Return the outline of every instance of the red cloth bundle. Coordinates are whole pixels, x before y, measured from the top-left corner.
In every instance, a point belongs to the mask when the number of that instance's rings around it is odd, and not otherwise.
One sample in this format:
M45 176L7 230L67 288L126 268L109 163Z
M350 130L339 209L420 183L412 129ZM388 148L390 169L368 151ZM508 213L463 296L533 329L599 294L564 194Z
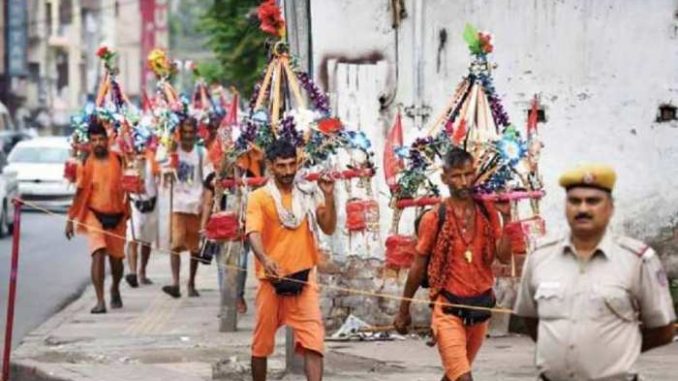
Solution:
M367 224L368 229L376 226L379 224L380 214L378 201L371 199L369 200L364 200L363 203L365 206L365 217Z
M240 239L240 226L239 219L236 213L231 211L222 211L211 215L205 228L205 235L208 239L218 241L234 241Z
M135 193L137 194L144 193L144 184L143 180L136 171L124 171L121 182L121 187L124 192L131 193Z
M386 241L386 265L391 268L410 268L416 254L416 238L411 236L397 235L390 235Z
M177 169L179 164L179 156L177 152L171 152L169 156L169 165L172 169L173 168Z
M523 226L521 222L512 222L504 225L504 234L509 238L511 245L511 250L513 254L522 254L526 253L527 249L525 234L523 230Z
M366 206L364 200L353 200L346 203L346 226L349 232L363 231L367 228L366 215L365 216Z
M68 181L72 183L75 183L77 179L77 173L78 163L76 159L74 158L69 158L64 164L64 170L63 177Z

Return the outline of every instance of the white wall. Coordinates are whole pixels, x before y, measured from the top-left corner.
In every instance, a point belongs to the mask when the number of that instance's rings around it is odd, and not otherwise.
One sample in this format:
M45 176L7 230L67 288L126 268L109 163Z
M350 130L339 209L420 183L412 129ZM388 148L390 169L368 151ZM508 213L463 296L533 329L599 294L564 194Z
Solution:
M141 76L142 68L145 63L145 57L141 57L141 18L140 5L138 1L129 1L125 3L120 3L118 7L119 13L119 17L115 20L116 24L116 32L114 48L119 52L119 60L118 62L120 71L119 80L123 89L127 96L141 96Z
M618 171L616 228L643 235L652 235L678 213L678 143L678 122L654 124L659 104L665 102L678 103L678 0L567 0L559 1L523 0L481 1L422 0L424 11L423 61L424 65L424 103L432 107L431 123L467 69L469 54L461 36L466 22L494 34L495 53L490 58L500 66L494 71L495 84L514 125L524 128L527 106L532 95L539 92L549 120L540 127L545 145L541 165L548 195L542 203L543 214L551 231L563 229L564 225L562 214L563 192L557 185L557 178L564 169L581 162L602 161L613 165ZM396 88L395 32L391 27L390 0L311 0L313 66L317 80L328 58L354 59L377 53L387 62L387 80L382 91L387 94ZM414 0L405 0L408 15L399 29L399 57L396 101L408 105L413 104L413 40ZM383 138L394 113L394 104L381 114L383 124L373 126ZM441 71L436 70L439 30L447 29L447 47L441 51ZM421 134L406 117L406 138L411 139ZM382 140L374 142L380 152L384 144ZM386 191L380 172L381 192ZM390 215L390 211L382 207L382 214Z

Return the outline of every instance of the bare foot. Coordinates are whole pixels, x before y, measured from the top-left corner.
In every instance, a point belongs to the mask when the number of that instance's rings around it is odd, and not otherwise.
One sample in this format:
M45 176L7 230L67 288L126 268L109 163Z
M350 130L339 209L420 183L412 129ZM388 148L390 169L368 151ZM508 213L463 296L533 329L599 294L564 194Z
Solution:
M197 291L194 286L190 286L190 285L186 288L188 288L188 296L191 297L199 297L200 295Z
M139 282L143 285L152 285L153 283L151 280L144 275L140 275L139 278Z
M102 314L107 312L106 309L105 303L99 303L93 307L90 312L93 314Z
M244 299L245 298L239 298L237 302L236 301L237 312L241 314L245 314L247 311L247 305Z

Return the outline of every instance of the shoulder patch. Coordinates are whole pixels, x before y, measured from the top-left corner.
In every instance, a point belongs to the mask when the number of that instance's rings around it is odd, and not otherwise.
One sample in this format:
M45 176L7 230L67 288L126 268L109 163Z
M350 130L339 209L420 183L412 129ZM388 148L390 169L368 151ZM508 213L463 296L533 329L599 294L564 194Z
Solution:
M643 258L647 255L653 253L649 246L643 242L629 237L623 236L618 236L616 240L619 245L623 248L631 252L638 257Z
M537 251L548 247L553 246L560 242L562 239L562 237L554 236L548 236L544 237L538 238L536 242L534 251Z

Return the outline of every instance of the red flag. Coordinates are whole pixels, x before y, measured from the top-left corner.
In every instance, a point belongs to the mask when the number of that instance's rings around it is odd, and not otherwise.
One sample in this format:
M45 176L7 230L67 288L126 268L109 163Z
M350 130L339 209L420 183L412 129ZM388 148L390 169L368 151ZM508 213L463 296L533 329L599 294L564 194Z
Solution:
M208 154L207 155L214 168L219 168L220 162L223 156L223 148L221 142L219 138L216 138L208 145L207 150Z
M395 152L395 148L403 145L403 135L401 117L400 111L398 113L395 122L388 134L385 142L384 151L384 172L387 184L392 191L397 187L396 177L397 173L405 166L401 159L397 158Z
M462 142L466 137L468 131L467 130L466 123L465 119L461 119L459 124L456 130L453 135L453 140L454 142L457 146L461 144Z
M533 99L530 112L528 117L527 124L527 132L528 136L529 136L537 132L538 114L538 102L536 94Z
M228 107L227 116L226 115L227 122L226 120L227 125L233 125L237 124L237 117L239 101L239 96L237 92L234 92L232 100Z
M143 98L142 105L142 109L144 112L148 112L153 110L153 102L148 95L147 91L144 89L142 94Z

